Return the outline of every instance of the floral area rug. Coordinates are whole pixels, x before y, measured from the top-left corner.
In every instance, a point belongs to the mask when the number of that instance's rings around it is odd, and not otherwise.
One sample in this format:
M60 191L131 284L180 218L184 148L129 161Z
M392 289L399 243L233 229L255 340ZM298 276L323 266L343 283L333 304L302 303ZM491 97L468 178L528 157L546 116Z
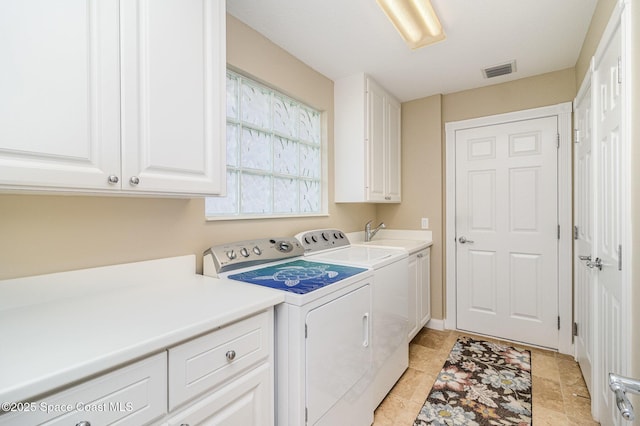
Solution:
M463 425L467 426L486 425L507 426L512 425L523 426L532 424L531 385L531 351L517 349L496 343L475 340L467 337L459 337L437 378L419 414L414 422L414 426L432 425L437 426Z

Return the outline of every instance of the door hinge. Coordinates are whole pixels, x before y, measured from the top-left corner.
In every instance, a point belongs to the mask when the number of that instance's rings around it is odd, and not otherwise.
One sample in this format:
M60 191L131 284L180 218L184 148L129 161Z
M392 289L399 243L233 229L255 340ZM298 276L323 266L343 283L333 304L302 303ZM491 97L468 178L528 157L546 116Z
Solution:
M579 231L578 226L574 226L574 240L578 240L579 238Z
M618 247L618 254L617 252L618 258L618 271L622 271L622 247L620 244Z
M557 239L560 240L560 226L558 223L557 228Z
M573 328L572 333L574 337L577 337L578 335L578 325L575 321L573 324Z
M308 336L308 328L306 323L305 325L305 338L309 337Z
M560 136L558 132L556 136L557 146L558 150L560 146Z
M557 319L557 329L560 330L560 316L558 316Z
M305 423L308 422L308 409L309 408L305 407Z
M580 141L580 130L578 129L574 129L574 143L579 143Z
M617 80L618 84L622 84L622 60L620 56L618 58L617 73L618 80L617 78Z

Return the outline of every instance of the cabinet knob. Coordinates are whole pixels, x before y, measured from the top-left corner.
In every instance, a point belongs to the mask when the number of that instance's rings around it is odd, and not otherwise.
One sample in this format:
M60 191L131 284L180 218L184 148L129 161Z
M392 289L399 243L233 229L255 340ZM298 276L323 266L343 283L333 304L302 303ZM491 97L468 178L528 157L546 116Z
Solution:
M391 200L391 197L389 196L385 196L385 200Z
M139 184L140 182L140 181L139 177L135 176L134 176L130 178L130 184L134 186Z
M116 184L120 181L119 180L118 176L112 175L111 174L108 178L108 183L111 184Z
M226 358L228 361L232 361L234 360L236 356L236 352L234 350L230 350L226 352Z
M81 421L77 423L76 426L91 426L91 423L88 421Z

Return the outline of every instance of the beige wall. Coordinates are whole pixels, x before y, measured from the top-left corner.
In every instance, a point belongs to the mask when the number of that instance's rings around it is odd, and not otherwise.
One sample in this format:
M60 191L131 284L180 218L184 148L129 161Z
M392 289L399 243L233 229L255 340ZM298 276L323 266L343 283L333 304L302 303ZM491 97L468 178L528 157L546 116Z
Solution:
M274 236L291 236L302 230L321 227L337 227L349 232L361 229L367 219L375 218L375 205L337 205L333 203L333 82L305 65L232 17L228 16L228 63L313 106L326 112L329 148L329 217L285 219L204 222L204 199L175 199L34 195L0 195L0 279L195 253L199 258L198 267L201 271L201 254L208 246L236 240Z
M431 285L432 317L443 318L443 301L442 236L443 232L442 209L441 112L441 94L402 104L402 204L380 205L377 210L378 219L384 221L389 228L398 229L420 229L422 217L429 218L429 224L433 239L433 246L431 250Z
M576 82L579 88L590 66L591 57L593 56L613 10L618 2L617 0L598 0L593 15L578 58L575 66L576 74Z
M500 84L448 94L443 97L443 106L442 111L443 123L504 113L552 105L573 100L576 94L575 81L575 73L573 68L567 69L512 81Z

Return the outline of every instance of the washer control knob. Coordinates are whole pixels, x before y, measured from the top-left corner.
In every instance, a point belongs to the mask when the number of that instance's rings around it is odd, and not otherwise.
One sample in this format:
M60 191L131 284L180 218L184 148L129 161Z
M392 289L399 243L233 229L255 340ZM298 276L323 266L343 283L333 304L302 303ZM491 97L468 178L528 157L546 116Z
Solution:
M283 252L290 252L293 248L291 244L289 242L285 241L279 241L276 246L277 250Z
M261 249L257 246L254 246L252 250L256 255L261 255L262 253Z
M243 257L247 257L249 256L249 252L244 246L242 249L241 247L240 253Z
M314 243L318 241L317 237L316 237L314 234L311 238Z
M322 235L322 237L325 241L329 241L329 234L326 232L322 232L321 237Z
M306 236L304 237L304 241L306 244L310 244L311 243L308 236Z
M235 259L237 257L235 251L233 250L231 250L226 252L226 256L231 260Z

